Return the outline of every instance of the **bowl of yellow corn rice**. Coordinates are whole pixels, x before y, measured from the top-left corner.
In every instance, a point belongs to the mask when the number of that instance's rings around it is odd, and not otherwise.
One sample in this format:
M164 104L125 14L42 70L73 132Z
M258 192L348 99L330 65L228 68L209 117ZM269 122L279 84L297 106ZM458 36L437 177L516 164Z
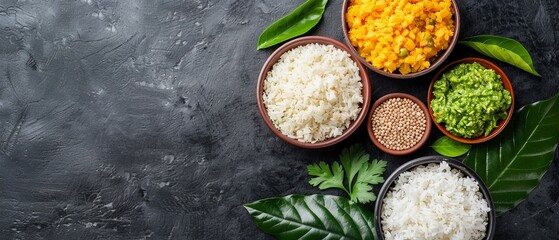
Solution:
M460 20L459 11L455 0L344 0L342 11L342 26L345 39L350 48L365 66L382 75L392 78L408 79L427 74L439 66L450 54L457 42L460 28Z

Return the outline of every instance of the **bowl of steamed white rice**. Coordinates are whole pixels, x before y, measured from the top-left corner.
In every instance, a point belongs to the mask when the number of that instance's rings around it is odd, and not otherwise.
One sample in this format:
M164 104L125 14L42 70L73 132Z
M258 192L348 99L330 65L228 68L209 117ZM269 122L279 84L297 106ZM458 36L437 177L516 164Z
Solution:
M371 89L367 72L364 67L346 45L334 39L318 36L308 36L293 40L285 44L272 53L261 70L257 86L257 100L259 111L263 118L265 123L277 137L296 146L307 148L321 148L333 145L345 139L355 131L366 117L371 97Z
M403 240L407 239L454 240L492 239L495 231L495 213L492 199L488 189L478 175L472 170L461 162L456 160L438 156L427 156L410 161L400 167L388 177L381 189L375 207L375 223L377 239L394 239Z

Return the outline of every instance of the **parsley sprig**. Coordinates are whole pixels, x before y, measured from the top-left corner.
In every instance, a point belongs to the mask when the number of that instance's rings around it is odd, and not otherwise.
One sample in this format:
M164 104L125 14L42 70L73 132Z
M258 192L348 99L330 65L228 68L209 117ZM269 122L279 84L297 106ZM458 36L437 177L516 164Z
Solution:
M330 188L337 188L341 189L348 194L353 202L367 203L376 200L376 196L372 191L372 186L384 182L382 175L385 170L387 162L382 160L376 160L369 161L369 156L361 145L357 144L347 148L343 149L339 157L341 164L337 162L333 162L331 166L322 161L318 164L312 164L307 167L308 174L314 177L308 182L313 186L317 186L322 190ZM344 174L346 178L344 181Z

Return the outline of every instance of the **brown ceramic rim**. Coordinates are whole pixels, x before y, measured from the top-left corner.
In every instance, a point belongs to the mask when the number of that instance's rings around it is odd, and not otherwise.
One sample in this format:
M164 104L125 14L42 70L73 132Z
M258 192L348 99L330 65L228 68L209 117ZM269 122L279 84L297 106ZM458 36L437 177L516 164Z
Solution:
M360 62L355 54L351 52L347 46L336 40L327 37L317 36L309 36L305 37L301 37L286 43L272 53L263 66L259 75L256 93L259 111L265 123L277 137L293 145L304 148L322 148L334 145L342 141L351 135L360 125L366 117L368 108L371 100L371 89L369 77L365 68ZM349 127L339 136L315 143L307 143L298 141L297 139L291 138L281 133L275 126L269 118L262 99L264 83L268 70L269 72L282 54L289 50L298 46L310 44L315 43L328 45L332 45L348 53L356 64L359 69L359 72L363 86L362 90L363 102L361 106L361 111L356 120L352 121Z
M384 96L380 98L375 102L371 108L367 121L367 126L368 134L373 143L382 151L394 155L406 155L411 153L417 150L423 146L426 142L430 134L432 127L431 121L428 115L429 115L428 110L424 103L417 98L409 94L403 93L392 93ZM373 132L372 125L372 119L375 109L381 104L387 100L394 98L406 98L411 100L419 106L423 112L425 116L426 120L426 128L420 141L412 147L408 149L399 151L390 149L385 146L379 142Z
M429 108L429 114L434 123L437 127L440 130L447 136L452 139L456 141L468 144L476 144L484 142L489 140L493 138L503 131L513 115L515 99L513 88L511 82L507 76L499 67L492 63L484 59L480 58L465 58L453 62L440 69L431 82L429 87L427 99L428 104ZM444 125L436 122L431 107L431 100L434 98L432 93L434 86L435 81L440 78L441 75L455 66L459 64L466 63L472 63L475 62L479 63L486 68L492 69L501 76L502 83L504 88L510 92L511 96L511 105L508 110L508 114L506 118L499 121L496 128L487 136L482 136L475 138L469 139L453 135L445 129Z
M376 68L359 55L357 51L350 41L348 36L349 28L346 22L346 15L347 9L349 5L350 0L344 0L341 14L342 26L344 38L352 53L358 57L359 61L365 65L368 68L379 74L390 78L405 79L409 79L418 77L426 74L432 71L438 67L448 58L458 41L461 23L460 19L460 15L458 7L456 0L452 0L452 5L455 12L454 16L455 20L455 27L454 34L449 46L442 55L438 56L436 61L428 68L418 72L403 75L398 73L390 73Z

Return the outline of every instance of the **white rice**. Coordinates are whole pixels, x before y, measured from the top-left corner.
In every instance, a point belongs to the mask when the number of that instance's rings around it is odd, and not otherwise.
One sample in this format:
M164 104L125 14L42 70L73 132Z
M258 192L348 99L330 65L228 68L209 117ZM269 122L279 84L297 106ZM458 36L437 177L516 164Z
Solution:
M344 130L348 128L351 122L357 118L361 110L360 104L363 102L361 77L357 66L348 53L331 45L313 44L306 44L285 52L267 75L264 85L263 101L266 107L269 118L281 133L302 142L313 143L341 135Z
M486 229L488 222L488 213L490 209L480 190L476 180L468 176L464 177L462 172L456 169L451 169L446 161L439 164L430 164L426 166L420 166L412 170L402 173L395 182L395 186L389 191L384 199L381 216L381 225L386 239L448 239L456 240L483 239L486 234Z

